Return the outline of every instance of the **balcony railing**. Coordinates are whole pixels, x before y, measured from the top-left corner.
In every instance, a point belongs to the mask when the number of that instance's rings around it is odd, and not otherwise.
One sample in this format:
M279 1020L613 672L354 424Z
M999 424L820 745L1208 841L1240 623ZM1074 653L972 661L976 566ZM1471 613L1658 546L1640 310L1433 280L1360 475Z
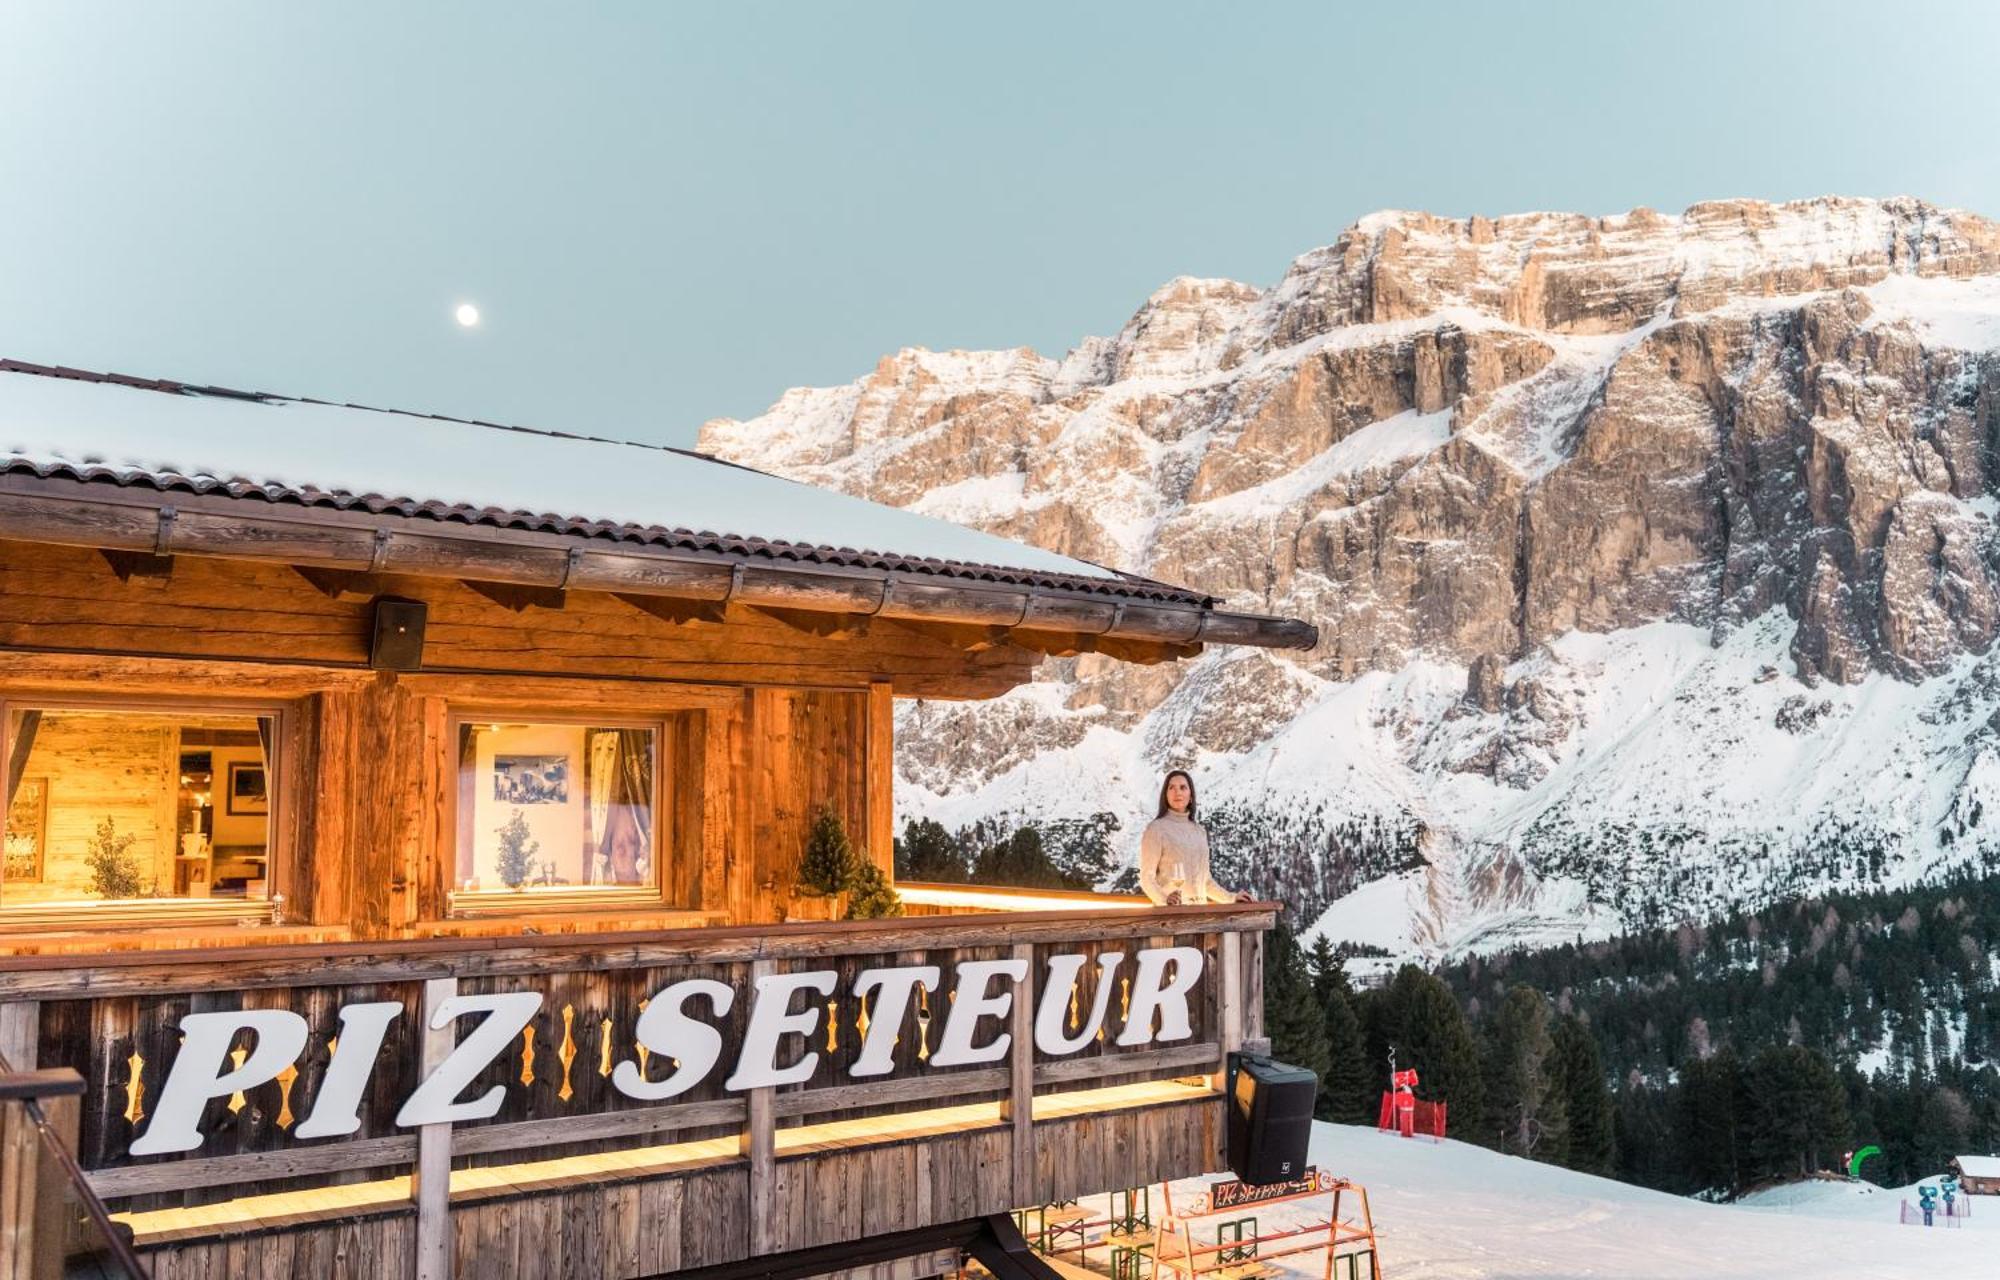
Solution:
M1082 1161L1047 1131L1089 1115L1205 1107L1167 1163L1212 1163L1219 1143L1217 1088L1226 1053L1261 1039L1260 934L1275 918L1270 905L1087 910L1069 901L1001 894L1015 909L864 922L523 938L429 939L377 947L347 944L0 960L0 1028L31 1039L40 1064L72 1066L87 1080L78 1150L92 1186L149 1239L163 1239L251 1197L266 1218L302 1188L350 1214L415 1206L418 1258L451 1249L453 1206L557 1176L575 1185L725 1169L733 1179L717 1201L718 1261L953 1216L961 1217L1108 1188L1110 1154ZM938 1192L851 1222L801 1222L789 1203L824 1150L940 1140L949 1133L976 1137L965 1193L947 1170L930 1175Z

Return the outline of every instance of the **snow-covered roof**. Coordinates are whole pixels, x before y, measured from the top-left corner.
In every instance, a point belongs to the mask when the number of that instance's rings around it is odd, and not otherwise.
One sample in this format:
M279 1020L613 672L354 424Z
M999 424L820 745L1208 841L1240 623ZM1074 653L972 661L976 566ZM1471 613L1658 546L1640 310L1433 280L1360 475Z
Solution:
M1954 1159L1962 1176L1982 1178L2000 1178L2000 1156L1961 1155Z
M720 553L976 578L1201 605L1206 597L926 516L801 484L687 451L466 420L0 361L0 471L241 497L675 546Z

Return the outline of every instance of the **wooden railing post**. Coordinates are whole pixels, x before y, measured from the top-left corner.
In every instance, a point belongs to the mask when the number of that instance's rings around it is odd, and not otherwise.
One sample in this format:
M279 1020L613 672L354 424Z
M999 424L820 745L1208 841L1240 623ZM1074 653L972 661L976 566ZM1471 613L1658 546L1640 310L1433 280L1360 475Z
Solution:
M748 1215L750 1252L755 1255L772 1251L775 1244L775 1117L773 1107L775 1090L770 1087L748 1089L746 1127L742 1136L741 1149L748 1158ZM776 964L767 958L751 962L748 992L756 993L760 979L776 974Z
M416 1274L419 1280L451 1280L455 1273L455 1235L450 1202L450 1182L453 1125L448 1122L419 1126L417 1159L412 1178L412 1193L417 1209L416 1238ZM455 1044L455 1025L450 1023L440 1028L432 1028L432 1013L446 1000L457 994L456 978L426 979L421 1000L420 1079L428 1076L451 1052Z
M1266 1031L1264 1017L1264 976L1263 972L1264 934L1258 930L1250 930L1240 935L1243 1005L1243 1047L1246 1051L1269 1054L1271 1047Z
M1220 973L1216 976L1220 999L1218 1038L1221 1054L1221 1060L1212 1078L1212 1086L1219 1092L1226 1092L1228 1085L1228 1056L1242 1049L1244 1044L1244 1012L1242 970L1242 934L1230 930L1219 934L1218 943Z
M1036 985L1033 944L1016 944L1011 957L1025 964L1024 976L1016 989L1011 1019L1010 1094L1007 1109L1012 1128L1012 1182L1014 1207L1022 1208L1036 1202L1035 1140L1033 1123L1034 1043L1034 1005Z
M0 1104L0 1280L28 1280L34 1273L33 1251L36 1232L36 1211L39 1186L39 1143L37 1133L21 1103ZM0 1054L15 1071L28 1071L37 1067L37 1042L38 1004L31 1002L0 1003Z

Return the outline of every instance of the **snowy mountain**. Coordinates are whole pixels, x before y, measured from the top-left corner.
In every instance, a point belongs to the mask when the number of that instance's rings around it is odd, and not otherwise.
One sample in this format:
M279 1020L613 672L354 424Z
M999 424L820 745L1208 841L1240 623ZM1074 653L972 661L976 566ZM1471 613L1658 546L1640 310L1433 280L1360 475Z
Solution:
M758 419L707 423L700 447L737 461L1210 591L1239 606L1306 617L1321 627L1321 648L1303 656L1214 649L1179 667L1125 668L1090 655L1048 661L1037 683L991 704L910 706L900 719L900 806L955 826L981 816L1143 815L1164 766L1191 764L1234 868L1337 934L1431 955L1723 911L1822 886L1904 883L2000 859L2000 545L2000 224L1915 201L1830 198L1779 205L1740 200L1598 218L1559 213L1455 220L1417 213L1374 214L1295 262L1274 288L1180 278L1154 293L1115 337L1086 339L1059 361L1030 352L897 352L853 384L788 392Z

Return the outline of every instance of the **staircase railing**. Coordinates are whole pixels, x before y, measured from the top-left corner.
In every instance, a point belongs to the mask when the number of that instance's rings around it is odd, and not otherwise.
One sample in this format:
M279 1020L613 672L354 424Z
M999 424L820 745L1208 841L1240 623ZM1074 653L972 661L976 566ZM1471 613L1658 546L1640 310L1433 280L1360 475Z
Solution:
M68 1068L18 1071L0 1054L0 1270L0 1280L51 1280L55 1277L89 1275L77 1265L94 1263L99 1276L121 1274L128 1280L148 1280L148 1273L136 1254L129 1231L112 1220L106 1206L90 1187L73 1151L76 1122L74 1103L56 1117L44 1103L81 1097L85 1087L82 1076ZM81 1220L60 1212L65 1202L81 1206ZM81 1249L72 1249L72 1241L86 1230ZM105 1270L106 1255L116 1271Z

